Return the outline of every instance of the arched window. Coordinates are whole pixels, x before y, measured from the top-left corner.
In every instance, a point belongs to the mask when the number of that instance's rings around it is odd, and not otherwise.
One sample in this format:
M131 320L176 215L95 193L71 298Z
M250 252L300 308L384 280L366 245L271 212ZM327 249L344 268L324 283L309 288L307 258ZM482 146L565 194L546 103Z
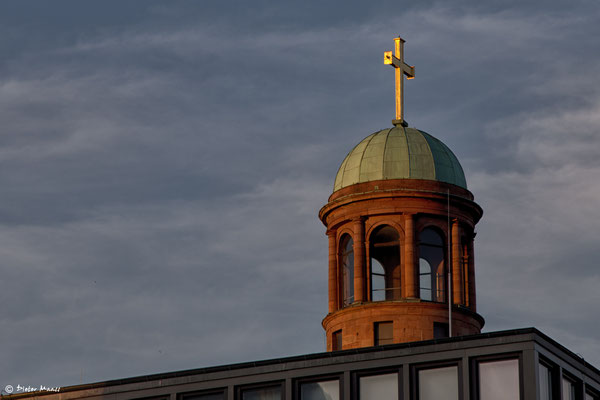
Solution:
M354 262L353 241L350 235L346 234L342 236L340 244L340 251L339 258L341 265L341 285L342 305L346 306L350 304L354 301Z
M395 300L399 300L401 296L400 248L399 237L398 233L392 226L385 225L378 227L371 235L370 242L371 292L371 301Z
M419 234L419 246L420 298L427 301L442 302L446 302L445 289L445 250L443 238L437 231L432 228L426 228Z

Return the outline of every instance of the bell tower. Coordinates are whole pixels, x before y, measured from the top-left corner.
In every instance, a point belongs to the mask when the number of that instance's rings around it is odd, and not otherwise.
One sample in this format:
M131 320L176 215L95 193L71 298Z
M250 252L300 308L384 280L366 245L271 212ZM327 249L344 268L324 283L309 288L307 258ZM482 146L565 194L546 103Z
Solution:
M318 215L326 227L329 244L329 311L323 322L327 337L327 350L331 351L479 333L485 321L476 311L476 301L473 240L475 236L474 227L483 214L467 187L463 171L458 159L444 143L423 131L408 126L403 117L403 76L414 77L414 67L408 66L403 59L403 39L396 38L396 54L384 53L384 63L394 66L396 74L396 117L391 128L378 131L368 136L352 149L343 161L336 176L333 192Z

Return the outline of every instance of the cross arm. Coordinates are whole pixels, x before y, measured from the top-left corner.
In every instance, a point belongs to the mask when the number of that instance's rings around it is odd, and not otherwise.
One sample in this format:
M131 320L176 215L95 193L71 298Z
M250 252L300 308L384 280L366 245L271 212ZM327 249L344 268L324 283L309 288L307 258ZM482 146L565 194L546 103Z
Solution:
M407 74L407 79L413 79L415 76L415 71L414 67L407 64L403 62L395 56L393 55L392 51L384 52L384 65L391 65L396 68L399 68L406 76Z

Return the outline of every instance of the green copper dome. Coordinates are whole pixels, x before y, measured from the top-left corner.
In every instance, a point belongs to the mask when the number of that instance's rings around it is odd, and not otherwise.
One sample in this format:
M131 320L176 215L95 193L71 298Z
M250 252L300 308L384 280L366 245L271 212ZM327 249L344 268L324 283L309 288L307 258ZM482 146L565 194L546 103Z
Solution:
M334 186L334 192L343 188L354 184L378 180L399 179L415 179L434 180L448 183L467 188L464 172L457 158L447 146L439 140L424 132L413 128L398 125L390 129L385 129L374 133L363 140L346 156L337 173Z

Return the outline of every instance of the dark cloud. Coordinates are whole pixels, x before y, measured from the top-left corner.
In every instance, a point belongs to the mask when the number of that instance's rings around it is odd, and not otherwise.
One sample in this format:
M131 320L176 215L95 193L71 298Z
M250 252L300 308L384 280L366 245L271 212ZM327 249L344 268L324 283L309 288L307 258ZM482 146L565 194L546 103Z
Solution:
M0 343L4 344L1 384L40 384L55 386L249 360L320 351L325 347L320 322L326 312L327 237L316 215L332 190L334 174L346 153L365 136L390 125L393 109L393 72L382 64L382 52L391 48L396 34L406 37L406 59L416 66L417 78L406 85L407 121L446 142L462 161L470 188L485 211L477 236L478 303L489 330L536 326L598 366L600 347L596 338L599 273L595 267L600 201L598 150L599 108L597 39L599 12L593 2L502 2L417 3L399 7L397 2L327 4L306 2L296 4L195 2L107 1L100 6L76 1L51 2L23 1L0 4L0 185L0 250L3 280Z

